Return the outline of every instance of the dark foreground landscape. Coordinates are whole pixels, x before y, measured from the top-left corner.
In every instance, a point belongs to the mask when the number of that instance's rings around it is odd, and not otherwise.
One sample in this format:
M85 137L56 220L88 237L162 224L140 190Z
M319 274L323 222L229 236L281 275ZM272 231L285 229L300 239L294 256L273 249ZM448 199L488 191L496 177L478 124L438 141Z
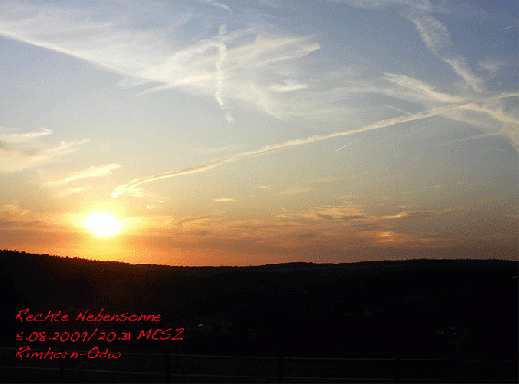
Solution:
M0 251L0 280L3 305L1 314L3 323L0 377L3 382L39 382L63 380L69 382L244 382L320 382L411 381L518 382L518 262L498 260L422 260L329 264L293 263L252 267L177 267L154 265L138 265Z

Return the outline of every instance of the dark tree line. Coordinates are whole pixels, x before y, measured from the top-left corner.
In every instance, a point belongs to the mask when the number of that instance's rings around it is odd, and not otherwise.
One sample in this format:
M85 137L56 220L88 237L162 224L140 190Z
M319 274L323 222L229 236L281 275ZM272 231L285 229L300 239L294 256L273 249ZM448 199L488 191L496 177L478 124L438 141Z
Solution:
M88 259L28 254L16 251L2 250L0 254L0 293L5 300L1 315L7 331L3 333L3 343L17 345L14 341L16 332L33 330L14 319L18 311L28 307L35 313L61 310L75 318L78 312L88 310L95 315L102 307L107 314L160 314L163 320L161 328L184 328L184 340L168 345L173 351L206 354L372 357L468 357L517 358L518 308L517 262L500 260L423 260L372 262L333 265L329 264L294 263L248 267L177 267L157 265L132 265L127 263L92 261ZM135 334L156 324L106 322L101 325L106 332L131 332ZM125 348L161 349L169 344L164 342L133 340L122 343ZM39 329L51 331L75 331L79 324L71 322L67 324L38 324Z

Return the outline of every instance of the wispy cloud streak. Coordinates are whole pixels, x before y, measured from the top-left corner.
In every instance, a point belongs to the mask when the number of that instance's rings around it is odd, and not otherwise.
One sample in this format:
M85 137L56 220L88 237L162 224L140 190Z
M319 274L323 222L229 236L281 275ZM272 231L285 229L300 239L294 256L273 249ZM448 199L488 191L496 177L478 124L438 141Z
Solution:
M222 160L205 163L178 171L164 173L146 178L135 179L126 184L118 186L110 196L117 197L142 184L162 179L204 172L224 164L274 151L318 142L342 136L346 136L379 129L402 123L423 119L441 114L463 106L463 104L435 109L393 119L380 121L351 131L337 132L326 135L316 135L303 139L293 140L282 143L265 146L253 151L241 153Z
M352 144L351 142L349 143L344 145L336 149L334 152L338 152L338 151L343 149L351 145Z
M21 143L31 141L37 137L49 135L53 132L51 129L44 129L40 132L18 133L4 134L0 133L0 142L13 143ZM5 130L0 127L0 131Z
M48 186L59 185L66 184L78 180L105 176L109 175L113 170L122 167L118 164L109 164L111 165L93 166L79 172L57 181L47 183Z
M443 116L448 118L448 113L457 110L467 110L486 114L498 121L506 123L515 127L511 133L507 131L502 131L512 140L517 140L517 130L519 126L518 120L503 113L489 108L482 107L473 102L451 104L446 106L396 118L379 121L359 128L347 131L337 132L325 135L316 135L303 139L290 140L283 143L268 145L252 151L245 152L220 160L205 163L178 171L168 172L146 178L135 179L123 185L117 186L111 196L116 197L128 192L139 185L157 180L204 172L217 167L221 165L256 156L269 153L275 150L282 150L287 148L300 146L327 140L338 137L352 135L364 132L376 130L396 125L397 124ZM519 93L508 93L499 95L483 100L485 102L511 97L518 97Z
M218 35L194 41L182 41L183 27L191 18L204 18L203 14L193 15L178 5L172 4L162 5L169 11L156 17L168 19L167 27L137 27L132 23L143 11L141 3L132 3L128 10L116 6L109 16L96 14L96 7L68 8L52 4L46 6L29 3L20 8L10 4L0 4L0 35L66 54L89 62L111 71L129 77L120 81L121 86L149 85L140 94L174 88L213 96L222 110L228 108L226 99L234 99L246 104L252 104L268 113L269 93L301 89L303 84L293 85L288 82L286 87L272 90L268 88L276 72L273 65L304 57L321 47L310 38L266 33L258 23L228 32L225 24L220 24ZM213 6L232 11L224 4L213 1L206 1ZM262 88L263 95L251 94L253 87ZM234 119L228 110L223 116L231 123ZM160 83L151 88L152 83ZM118 17L119 13L125 17Z
M465 101L463 97L446 94L436 91L433 87L418 80L404 75L399 75L388 73L385 74L385 79L407 90L412 91L416 99L422 98L426 100L444 103L461 103Z
M401 7L402 11L402 15L412 22L416 27L422 40L428 48L453 69L455 73L459 76L475 91L480 93L485 90L483 80L474 74L469 67L464 57L457 55L452 52L453 45L449 31L445 25L441 23L438 19L430 15L434 9L433 5L427 0L389 0L379 1L345 0L328 0L340 3L345 3L356 7L367 8L381 8L388 5L396 5Z
M48 164L65 155L75 151L77 147L89 141L88 139L78 140L71 142L60 141L58 145L49 147L41 143L34 145L34 143L28 143L40 137L50 135L53 131L49 129L45 129L40 132L18 133L0 134L0 173L9 173L18 172L29 168L33 168L44 164ZM8 130L4 128L3 131Z
M470 69L464 57L451 53L452 49L452 44L449 31L440 21L433 17L425 14L420 8L412 6L410 11L403 13L409 20L414 23L423 41L429 49L437 55L442 61L451 66L455 73L461 77L473 90L480 93L484 91L483 80L474 74Z
M205 0L205 2L210 4L215 7L219 8L224 9L232 13L232 11L229 6L226 5L222 3L216 2L212 0Z

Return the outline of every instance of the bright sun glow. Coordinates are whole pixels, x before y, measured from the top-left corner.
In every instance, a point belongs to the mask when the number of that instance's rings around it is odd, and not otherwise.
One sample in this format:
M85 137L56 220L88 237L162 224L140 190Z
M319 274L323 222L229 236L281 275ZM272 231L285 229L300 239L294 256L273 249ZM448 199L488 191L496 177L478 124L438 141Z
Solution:
M95 234L101 236L106 236L116 234L118 233L121 226L121 222L117 220L113 217L109 215L105 214L95 213L97 212L91 212L85 223L88 228Z

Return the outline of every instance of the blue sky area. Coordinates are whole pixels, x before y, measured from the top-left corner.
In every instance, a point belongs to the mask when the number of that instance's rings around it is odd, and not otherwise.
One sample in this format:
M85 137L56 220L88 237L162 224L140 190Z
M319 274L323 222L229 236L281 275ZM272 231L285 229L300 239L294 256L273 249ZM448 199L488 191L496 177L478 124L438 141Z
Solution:
M183 265L252 265L296 261L331 263L418 258L495 258L517 260L517 219L519 122L518 109L518 1L426 0L244 1L0 1L0 248L136 263ZM93 212L107 219L96 224L89 220ZM104 232L96 227L119 223Z

